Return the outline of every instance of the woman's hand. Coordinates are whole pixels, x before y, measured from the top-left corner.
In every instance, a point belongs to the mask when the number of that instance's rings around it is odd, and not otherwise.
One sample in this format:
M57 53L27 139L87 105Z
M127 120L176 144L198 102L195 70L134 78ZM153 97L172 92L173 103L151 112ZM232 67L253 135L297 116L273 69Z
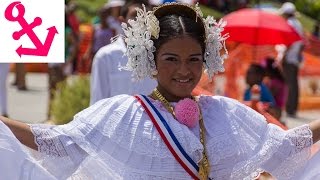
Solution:
M0 120L7 126L9 127L9 128L18 140L23 144L35 150L38 148L34 141L34 136L31 130L29 125L25 123L10 119L3 116L0 116Z
M316 121L312 121L309 125L310 125L310 128L313 134L313 142L315 143L320 140L320 120L314 120Z

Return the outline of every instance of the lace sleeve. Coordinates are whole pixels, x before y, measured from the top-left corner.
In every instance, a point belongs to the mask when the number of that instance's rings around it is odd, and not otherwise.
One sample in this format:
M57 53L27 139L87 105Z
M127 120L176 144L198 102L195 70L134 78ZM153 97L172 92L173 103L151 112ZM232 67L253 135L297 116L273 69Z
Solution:
M285 132L277 126L270 124L266 133L265 138L261 139L261 148L256 152L248 152L250 158L247 160L237 164L234 169L235 170L232 175L234 180L239 178L237 177L241 177L241 179L248 179L252 178L257 175L257 173L265 171L268 172L278 179L285 180L291 179L295 173L297 171L302 168L307 161L310 154L310 148L312 144L312 134L310 129L308 125L304 125L287 131ZM251 176L243 176L247 174Z
M235 116L237 116L239 120L231 121L237 128L238 136L240 147L244 145L240 141L249 142L254 148L246 152L242 162L236 164L234 167L232 177L238 177L233 179L242 179L248 177L253 178L251 177L262 171L266 171L270 173L275 177L279 179L291 179L295 172L301 168L306 162L310 154L310 148L313 143L312 138L312 133L308 124L285 131L273 124L266 124L264 117L256 115L257 113L251 109L241 104L237 108L237 112ZM245 176L246 174L251 176Z
M295 172L305 165L310 155L310 148L313 143L312 138L312 132L310 129L309 125L304 125L287 131L282 141L279 141L279 145L274 146L278 148L268 162L264 164L264 169L269 172L275 177L279 179L291 179ZM276 133L274 137L277 137Z
M217 112L205 114L211 121L207 121L207 127L212 130L208 136L213 137L207 141L211 147L212 155L211 159L212 163L226 168L222 168L214 170L222 174L226 171L231 173L231 177L226 173L227 179L252 179L257 176L260 172L265 171L270 173L275 177L279 179L291 179L295 172L301 168L306 162L310 154L310 148L313 143L312 138L312 133L308 124L285 131L273 124L268 124L263 116L250 108L239 102L228 98L216 98L218 103L210 105L215 108L210 109L210 112Z
M38 153L33 153L34 157L41 163L43 167L49 171L52 174L59 179L64 179L69 176L78 168L81 163L88 155L85 151L78 146L69 136L62 131L60 126L49 125L43 124L30 124L31 130L35 138L35 142L38 147Z
M114 121L118 121L121 119L122 113L126 113L126 111L122 112L112 111L112 107L117 107L125 101L131 96L124 95L99 101L93 105L80 112L75 115L73 120L69 123L64 125L31 124L30 125L31 130L34 135L34 140L38 147L38 152L34 156L40 163L46 169L58 179L65 179L71 176L82 167L87 160L96 157L101 157L97 154L100 152L101 143L105 143L109 142L107 137L102 132L112 129L107 122L112 123L109 116L115 116ZM106 149L114 149L116 146L107 146ZM99 159L100 163L104 164L104 160ZM127 140L125 145L129 146ZM132 103L134 103L133 98L131 98ZM119 139L119 137L115 137L115 139ZM95 165L99 166L97 163Z
M59 134L54 130L54 126L50 125L40 124L31 124L30 127L35 138L34 140L36 144L38 147L38 151L47 155L58 157L62 157L67 156L67 153L62 144L62 143L59 138Z

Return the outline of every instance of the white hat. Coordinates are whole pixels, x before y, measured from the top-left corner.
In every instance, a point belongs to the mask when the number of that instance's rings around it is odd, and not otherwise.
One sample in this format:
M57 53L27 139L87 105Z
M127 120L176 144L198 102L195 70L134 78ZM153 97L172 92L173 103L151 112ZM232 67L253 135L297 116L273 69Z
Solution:
M280 9L280 12L283 14L294 14L296 12L296 8L294 4L290 2L285 2Z
M120 7L124 5L125 3L125 1L123 0L110 0L104 5L104 9L105 8Z

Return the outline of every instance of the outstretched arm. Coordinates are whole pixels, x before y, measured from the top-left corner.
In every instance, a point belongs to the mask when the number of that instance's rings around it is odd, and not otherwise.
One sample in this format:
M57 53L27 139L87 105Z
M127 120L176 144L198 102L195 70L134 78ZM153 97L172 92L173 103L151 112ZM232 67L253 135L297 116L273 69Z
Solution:
M2 116L0 116L0 120L7 126L8 126L13 133L20 142L25 145L32 149L37 150L37 146L34 141L34 136L28 124L10 119Z
M314 143L320 140L320 120L316 120L314 121L309 124L310 126L310 128L313 134L313 141Z

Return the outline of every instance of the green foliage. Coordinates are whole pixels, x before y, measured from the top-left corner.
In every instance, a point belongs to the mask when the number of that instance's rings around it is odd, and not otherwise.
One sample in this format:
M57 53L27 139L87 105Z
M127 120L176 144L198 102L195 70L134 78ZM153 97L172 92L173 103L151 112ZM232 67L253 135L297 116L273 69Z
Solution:
M224 16L223 13L222 13L211 8L207 6L201 5L199 5L200 8L202 12L204 17L208 16L208 15L212 16L216 19L220 19L221 18Z
M310 33L311 32L313 31L314 26L316 22L315 20L308 16L304 14L300 13L299 12L298 16L297 16L303 27L305 31Z
M92 19L97 15L97 11L108 1L105 0L75 0L75 1L77 4L78 5L77 14L78 15L80 20L84 23L88 23L92 22Z
M319 21L320 21L320 1L318 0L296 0L295 3L296 6L298 10L315 19Z
M73 76L75 77L70 77L66 80L58 84L56 92L54 92L54 96L52 102L50 111L53 119L52 120L54 124L65 124L71 121L74 115L89 106L90 94L90 85L89 76Z

